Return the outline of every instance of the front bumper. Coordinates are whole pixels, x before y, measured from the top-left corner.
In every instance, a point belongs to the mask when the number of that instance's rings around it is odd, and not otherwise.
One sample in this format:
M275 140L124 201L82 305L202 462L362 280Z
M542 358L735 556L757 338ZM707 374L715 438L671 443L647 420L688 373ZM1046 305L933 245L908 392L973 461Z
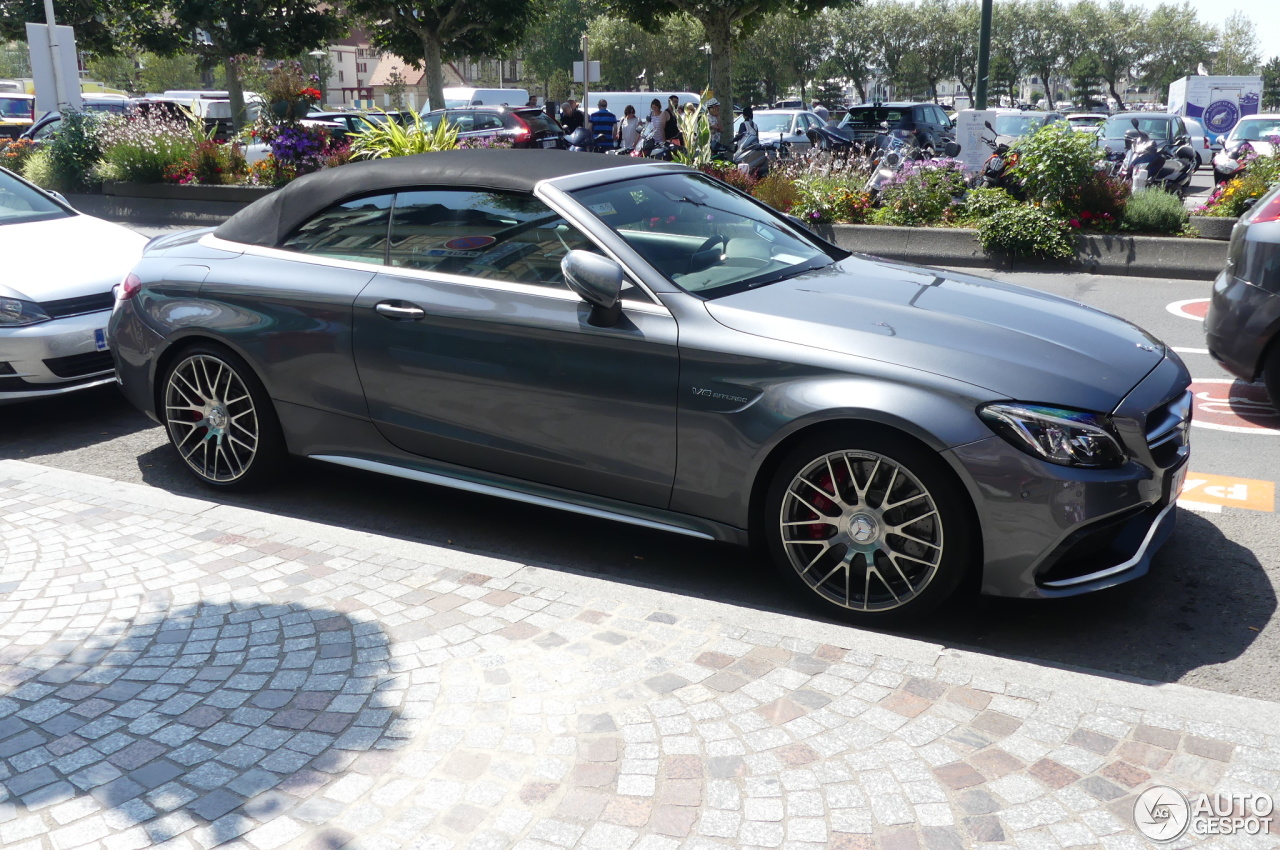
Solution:
M106 329L110 311L100 311L81 315L59 318L33 325L0 329L0 364L7 364L7 368L0 367L0 404L54 395L110 383L114 378L110 352L98 348L94 332Z
M1188 463L1189 377L1180 361L1168 358L1128 395L1113 417L1131 460L1117 469L1093 470L1058 466L1033 458L996 436L949 450L950 457L966 473L982 531L983 553L982 592L990 595L1029 598L1049 598L1083 594L1132 580L1148 573L1153 555L1172 533L1176 512L1173 507Z

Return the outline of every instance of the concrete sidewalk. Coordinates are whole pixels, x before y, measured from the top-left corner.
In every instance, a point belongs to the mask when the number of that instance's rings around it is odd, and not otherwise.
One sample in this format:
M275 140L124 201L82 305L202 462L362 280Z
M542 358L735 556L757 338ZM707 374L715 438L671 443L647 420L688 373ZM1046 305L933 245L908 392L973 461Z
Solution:
M538 567L179 497L154 489L6 460L0 464L0 842L4 848L340 848L667 850L724 847L816 848L1155 847L1133 825L1134 799L1153 784L1184 792L1280 792L1280 705L1183 687L1118 681L588 578ZM1213 838L1214 846L1275 847L1275 835ZM1170 847L1200 843L1190 832Z

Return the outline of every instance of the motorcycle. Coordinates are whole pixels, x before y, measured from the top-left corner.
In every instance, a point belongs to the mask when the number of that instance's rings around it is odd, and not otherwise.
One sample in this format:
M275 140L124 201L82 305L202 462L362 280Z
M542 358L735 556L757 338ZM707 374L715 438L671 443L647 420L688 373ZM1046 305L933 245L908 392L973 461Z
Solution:
M992 138L981 137L981 141L992 149L992 153L985 162L977 178L978 185L982 188L1001 188L1020 201L1024 199L1023 188L1020 182L1014 177L1013 170L1018 163L1020 156L1018 152L1011 149L1010 145L999 141L997 132L990 122L984 122L984 126L993 134Z
M871 172L864 185L864 190L874 196L901 171L905 161L918 161L937 158L938 152L929 144L920 145L921 139L915 132L908 130L890 130L886 121L876 139L876 146L870 155ZM947 157L958 156L961 147L955 142L949 142L944 146L943 155Z
M580 127L572 132L565 140L569 151L578 152L605 153L613 150L612 139L605 134L592 135L591 131L584 127Z
M1149 186L1155 186L1184 198L1196 169L1194 150L1188 145L1184 144L1175 149L1171 142L1154 140L1146 133L1139 129L1138 120L1132 119L1133 128L1125 132L1125 153L1119 169L1119 178L1130 184L1131 192L1137 192Z

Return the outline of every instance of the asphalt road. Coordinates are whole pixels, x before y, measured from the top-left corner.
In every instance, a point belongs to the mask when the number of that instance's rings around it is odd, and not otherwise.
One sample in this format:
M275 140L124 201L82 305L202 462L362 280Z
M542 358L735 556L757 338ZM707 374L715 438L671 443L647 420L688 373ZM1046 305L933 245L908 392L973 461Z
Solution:
M784 595L768 567L736 548L310 462L296 462L290 475L269 491L248 495L210 494L184 472L159 428L130 407L114 388L110 387L5 409L0 419L0 457L20 459L351 528L481 552L559 570L578 572L756 608L815 616L803 600ZM1115 589L1072 599L1036 602L968 597L909 635L954 646L1055 665L1085 668L1111 676L1170 682L1280 701L1280 677L1274 676L1274 659L1280 656L1280 626L1275 616L1280 573L1280 538L1271 512L1201 505L1197 510L1179 509L1177 534L1160 553L1150 576ZM1170 313L1166 304L1207 297L1209 283L1067 274L992 274L1024 285L1064 295L1128 318L1176 347L1192 350L1203 346L1199 321ZM1227 416L1241 431L1193 428L1193 472L1280 481L1280 437ZM1195 378L1225 380L1225 374L1201 353L1184 354ZM1238 410L1255 425L1280 427L1280 421L1242 403ZM1209 386L1229 409L1228 382ZM1232 482L1213 482L1219 494L1236 495Z

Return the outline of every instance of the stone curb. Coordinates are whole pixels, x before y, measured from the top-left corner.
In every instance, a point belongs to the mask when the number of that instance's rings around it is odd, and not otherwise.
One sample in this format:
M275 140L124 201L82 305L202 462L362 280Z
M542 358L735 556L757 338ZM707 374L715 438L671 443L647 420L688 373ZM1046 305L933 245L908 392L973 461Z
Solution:
M992 677L1050 691L1138 709L1180 715L1272 735L1280 726L1280 703L1165 683L1110 677L1080 669L1000 657L896 635L871 632L832 623L740 607L641 586L627 586L628 603L656 610L834 645L977 677ZM411 560L425 564L482 573L551 590L598 597L617 596L618 582L576 574L552 565L521 562L463 550L410 541L176 495L160 489L14 460L0 460L0 476L119 502L217 522L229 528L253 528Z
M834 225L824 236L844 249L891 259L927 265L983 267L1006 271L1074 271L1097 274L1213 280L1226 263L1227 243L1215 240L1118 235L1118 234L1077 236L1077 262L1070 264L1002 260L986 255L977 241L975 230L960 228L910 228L869 225Z

